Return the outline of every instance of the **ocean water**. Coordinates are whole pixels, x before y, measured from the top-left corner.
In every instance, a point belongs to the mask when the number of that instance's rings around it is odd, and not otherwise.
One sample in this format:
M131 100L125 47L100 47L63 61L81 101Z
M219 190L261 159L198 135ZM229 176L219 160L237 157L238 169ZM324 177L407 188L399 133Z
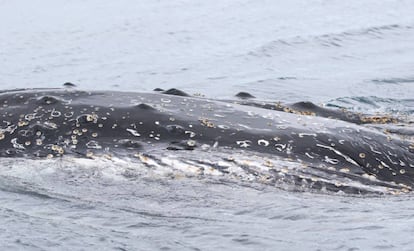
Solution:
M76 83L79 88L97 90L150 91L155 88L178 88L192 94L201 94L208 98L230 99L240 91L248 91L260 100L288 102L309 101L329 107L342 107L369 114L382 113L403 116L414 122L414 2L410 0L359 1L313 0L273 1L269 0L207 1L57 0L26 1L20 0L0 0L0 89L35 87L60 87L65 82ZM414 207L412 195L364 197L312 192L295 192L247 181L183 175L179 173L149 173L126 160L94 162L84 160L38 161L19 159L8 159L0 161L0 246L2 250L288 250L414 250Z

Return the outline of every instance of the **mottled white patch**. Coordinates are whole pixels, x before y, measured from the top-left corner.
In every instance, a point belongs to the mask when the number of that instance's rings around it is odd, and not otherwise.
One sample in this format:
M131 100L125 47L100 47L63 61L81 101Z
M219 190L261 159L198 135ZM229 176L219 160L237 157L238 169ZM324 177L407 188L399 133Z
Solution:
M288 128L288 126L284 125L276 125L277 130L278 129L282 129L283 130Z
M250 126L242 124L238 124L238 126L246 129L251 130L252 128Z
M53 123L54 122L45 121L43 124L47 127L51 129L57 129L58 128L57 124Z
M26 114L25 116L25 119L29 121L33 120L37 118L41 118L43 115L36 116L37 114L38 113L34 113L30 114Z
M246 148L250 146L252 142L249 140L245 140L241 141L236 141L236 144L243 148Z
M310 136L315 137L318 135L315 133L300 133L298 134L300 138L303 138L305 136Z
M285 147L288 145L284 144L275 144L276 149L279 151L282 151L287 148Z
M97 143L99 142L93 141L88 141L90 142L86 143L86 147L92 149L102 149L102 147Z
M226 130L230 128L229 126L225 125L218 125L217 127L221 129L225 129Z
M327 156L326 155L324 161L328 163L333 164L335 165L339 163L339 160L331 158L330 158Z
M342 130L342 132L348 134L346 133L351 133L354 131L352 129L346 128Z

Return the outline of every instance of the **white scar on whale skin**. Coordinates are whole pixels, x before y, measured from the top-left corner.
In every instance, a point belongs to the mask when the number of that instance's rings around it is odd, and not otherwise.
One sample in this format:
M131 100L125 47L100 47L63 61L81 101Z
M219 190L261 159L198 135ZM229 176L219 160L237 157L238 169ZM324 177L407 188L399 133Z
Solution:
M310 136L315 137L318 135L315 133L300 133L298 134L300 138L303 138L305 136Z
M133 135L133 136L140 137L141 136L136 130L132 129L126 129L126 131L127 131Z
M185 134L189 134L189 137L192 138L196 136L196 133L192 131L185 131Z
M310 158L312 159L316 158L312 156L307 152L305 152L305 155Z
M22 150L26 149L23 145L17 142L17 138L13 138L12 140L11 138L11 143L13 144L13 148Z
M102 149L102 146L99 145L98 142L94 141L88 141L90 142L86 143L86 147L90 149Z
M331 158L330 158L327 156L326 155L324 161L331 164L335 165L339 163L339 160Z
M341 156L347 161L352 164L356 165L357 166L361 166L351 158L350 157L345 155L339 151L335 149L332 147L324 145L318 144L315 145L322 148L328 149L332 151L338 155Z
M245 140L243 141L236 141L237 145L238 145L243 148L246 148L250 146L252 142L249 140Z
M269 141L268 141L264 139L260 139L259 141L258 139L258 145L267 146L269 145Z

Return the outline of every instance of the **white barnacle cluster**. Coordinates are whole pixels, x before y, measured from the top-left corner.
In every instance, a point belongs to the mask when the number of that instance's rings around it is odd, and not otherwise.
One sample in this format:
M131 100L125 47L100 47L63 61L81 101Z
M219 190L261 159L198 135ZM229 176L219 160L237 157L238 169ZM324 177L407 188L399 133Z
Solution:
M188 140L187 143L188 146L192 147L196 146L196 141L194 140Z
M160 136L162 136L160 134L156 134L155 131L151 131L149 135L149 138L154 138L156 140L160 140Z
M64 153L64 150L62 146L56 145L52 145L50 146L50 150L51 150L55 153L61 155L65 154Z
M215 126L215 124L210 120L212 119L204 118L200 118L199 120L202 126L204 126L210 128L214 128Z
M18 123L18 127L23 127L28 125L29 123L30 122L20 120Z
M92 122L96 124L99 118L100 117L96 114L95 113L91 114L87 114L86 117L86 121L88 122Z

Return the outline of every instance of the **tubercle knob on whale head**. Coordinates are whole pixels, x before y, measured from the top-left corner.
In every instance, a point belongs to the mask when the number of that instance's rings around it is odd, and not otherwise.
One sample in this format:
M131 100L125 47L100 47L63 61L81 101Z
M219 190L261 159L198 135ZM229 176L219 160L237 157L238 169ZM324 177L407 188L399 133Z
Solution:
M70 82L66 82L62 85L65 87L70 88L72 87L76 87L76 85Z
M235 96L241 99L247 99L256 98L256 97L247 92L240 92L235 95Z

